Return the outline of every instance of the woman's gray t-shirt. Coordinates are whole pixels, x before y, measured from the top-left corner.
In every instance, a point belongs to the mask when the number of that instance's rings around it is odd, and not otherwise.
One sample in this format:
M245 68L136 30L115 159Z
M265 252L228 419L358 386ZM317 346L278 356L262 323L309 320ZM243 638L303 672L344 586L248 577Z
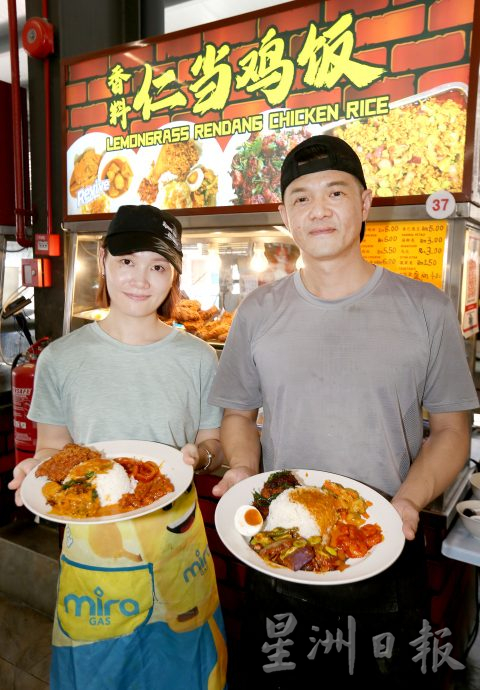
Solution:
M159 342L145 345L126 345L107 335L96 322L85 326L49 344L41 354L37 364L32 402L28 417L35 421L47 424L66 426L75 442L85 444L108 440L134 439L160 442L180 448L188 442L194 442L198 429L219 428L222 414L220 409L208 403L207 399L217 365L217 357L213 348L191 334L174 330Z

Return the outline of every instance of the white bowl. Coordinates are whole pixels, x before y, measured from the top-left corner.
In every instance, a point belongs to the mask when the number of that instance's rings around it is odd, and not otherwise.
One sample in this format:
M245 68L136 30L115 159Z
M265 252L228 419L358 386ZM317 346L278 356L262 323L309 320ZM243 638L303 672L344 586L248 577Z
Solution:
M472 474L470 478L470 483L474 498L480 500L480 472L475 472L477 473Z
M458 503L456 506L457 511L462 522L468 531L476 538L480 540L480 500L468 500ZM478 513L479 517L468 517L464 514L464 510L468 508Z

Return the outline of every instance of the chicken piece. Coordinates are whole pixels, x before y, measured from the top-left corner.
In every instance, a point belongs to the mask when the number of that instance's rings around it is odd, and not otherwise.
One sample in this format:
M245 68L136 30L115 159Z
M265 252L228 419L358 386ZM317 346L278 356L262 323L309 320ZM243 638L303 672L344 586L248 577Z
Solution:
M92 147L84 151L75 161L69 185L71 195L75 197L80 189L93 184L97 177L100 161L102 157L102 154L98 154Z
M101 452L92 449L72 443L67 445L61 450L43 463L36 469L36 477L45 476L52 481L62 483L73 467L88 460L94 460L101 457Z
M209 320L219 313L219 309L215 306L213 306L207 310L202 310L200 313L201 317L204 322Z
M168 172L175 176L180 180L184 180L192 167L199 161L200 155L200 150L196 142L189 140L185 142L163 144L151 175L151 180L157 182L164 173Z
M180 301L176 306L172 315L175 320L180 323L187 321L201 320L200 310L201 312L201 303L196 300L189 300L185 299Z
M122 195L128 190L133 174L132 170L128 162L124 159L119 157L114 159L107 164L103 170L102 175L102 179L108 179L110 186L107 193L112 199Z
M158 181L156 183L148 178L143 178L139 186L138 190L138 194L141 201L148 204L153 204L157 198L159 190L159 186Z

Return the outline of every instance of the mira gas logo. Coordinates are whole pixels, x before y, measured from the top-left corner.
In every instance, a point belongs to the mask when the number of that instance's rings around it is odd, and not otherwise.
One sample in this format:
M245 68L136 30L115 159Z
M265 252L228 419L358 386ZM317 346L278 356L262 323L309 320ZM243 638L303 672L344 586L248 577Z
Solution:
M65 612L78 618L83 617L88 617L88 622L92 625L110 625L112 616L120 616L130 617L138 615L140 611L139 604L136 600L128 598L124 599L104 599L104 592L100 587L96 587L93 591L94 597L85 595L81 596L72 593L64 597L64 602Z
M207 572L208 568L207 557L210 553L208 545L207 545L202 554L197 548L196 553L197 559L192 562L190 566L185 569L183 574L184 580L188 584L190 577L194 578L199 574L203 576Z

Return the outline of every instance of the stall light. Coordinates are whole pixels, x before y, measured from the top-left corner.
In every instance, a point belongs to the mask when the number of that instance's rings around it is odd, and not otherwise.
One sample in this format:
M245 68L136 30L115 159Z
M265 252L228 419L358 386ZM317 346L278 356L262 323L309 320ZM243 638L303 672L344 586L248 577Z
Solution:
M208 263L209 269L213 272L218 272L221 267L221 258L217 247L211 245L208 250Z
M297 270L300 270L304 268L304 262L301 253L297 259L295 266Z
M283 235L285 235L289 237L291 237L291 235L287 228L285 226L281 225L274 225L273 228Z
M85 266L84 262L80 259L76 258L74 265L74 275L77 276L85 271Z
M240 295L240 274L239 269L237 264L233 264L231 272L232 282L232 286L231 291L232 295Z
M263 243L259 244L254 244L253 256L250 262L250 267L253 272L260 273L264 271L268 268L268 261L265 255L265 248Z

